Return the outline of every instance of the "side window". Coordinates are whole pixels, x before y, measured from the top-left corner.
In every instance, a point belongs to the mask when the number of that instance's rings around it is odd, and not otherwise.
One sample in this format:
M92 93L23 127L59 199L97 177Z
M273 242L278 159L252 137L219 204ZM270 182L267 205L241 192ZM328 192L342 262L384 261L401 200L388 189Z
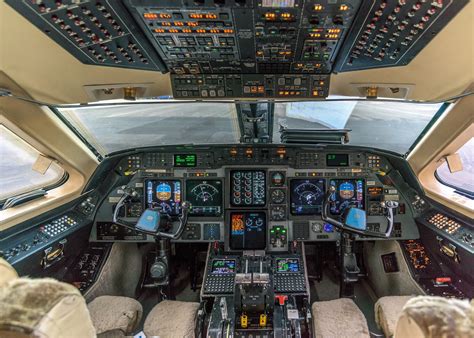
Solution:
M472 138L457 151L460 156L463 168L462 171L451 173L446 162L443 163L436 171L436 176L441 183L453 188L462 193L474 199L474 138Z
M42 188L47 188L55 185L62 180L65 174L65 170L56 163L52 162L43 173L33 170L33 166L40 154L37 150L16 135L4 126L0 124L0 172L2 173L0 177L0 204L8 198Z

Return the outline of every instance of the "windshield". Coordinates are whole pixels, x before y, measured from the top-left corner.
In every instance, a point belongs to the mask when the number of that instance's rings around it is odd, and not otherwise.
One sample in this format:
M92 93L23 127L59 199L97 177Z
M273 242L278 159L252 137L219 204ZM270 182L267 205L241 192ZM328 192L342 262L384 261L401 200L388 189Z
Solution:
M221 144L238 143L240 139L239 123L235 104L226 103L190 102L151 103L146 104L130 103L84 107L59 108L59 112L87 141L103 155L118 151L139 147L182 144ZM273 134L273 143L280 143L280 126L293 129L298 128L351 129L349 144L383 149L405 154L437 113L442 104L420 104L401 102L349 101L327 101L280 103L275 103Z

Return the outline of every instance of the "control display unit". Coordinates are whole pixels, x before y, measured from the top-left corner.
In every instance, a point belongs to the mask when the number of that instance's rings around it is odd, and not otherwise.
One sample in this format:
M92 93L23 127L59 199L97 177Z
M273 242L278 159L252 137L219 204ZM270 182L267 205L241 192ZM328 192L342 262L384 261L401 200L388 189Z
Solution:
M325 179L293 179L290 183L290 187L291 215L317 215L321 214L322 205L325 192Z
M197 216L218 217L222 215L222 182L219 180L200 180L188 179L186 182L186 200L191 203L190 215Z
M277 259L276 260L276 264L277 272L280 273L296 273L300 271L300 263L298 258L279 258Z
M244 212L230 212L230 226L229 247L233 250L258 250L265 249L266 245L266 214L263 212L253 212L248 211Z
M181 181L177 180L146 180L145 185L146 189L145 190L147 207L154 207L161 206L164 211L173 216L179 215L181 209L182 195L182 186Z
M266 203L266 173L262 170L235 170L230 172L231 180L230 179L231 189L231 205L235 207L241 206L248 207L264 206Z
M234 259L215 259L212 261L211 272L213 274L217 274L221 275L230 274L234 274L236 271L236 260Z
M173 159L174 167L196 167L197 163L197 155L195 154L174 154Z
M360 179L334 179L330 181L330 185L335 187L336 191L332 194L331 198L331 202L330 210L331 214L335 215L339 215L343 213L347 207L354 206L361 209L365 208L364 180Z
M347 154L327 154L326 157L326 165L329 167L345 167L349 166L349 155Z

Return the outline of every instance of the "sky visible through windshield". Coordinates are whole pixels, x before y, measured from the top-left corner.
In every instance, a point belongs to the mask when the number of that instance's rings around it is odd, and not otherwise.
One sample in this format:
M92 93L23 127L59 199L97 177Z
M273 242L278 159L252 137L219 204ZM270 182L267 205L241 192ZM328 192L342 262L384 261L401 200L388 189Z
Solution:
M235 105L226 103L208 103L191 102L187 103L147 104L126 104L118 106L108 106L81 108L62 108L61 112L89 142L103 154L138 147L180 144L219 144L238 143L240 136ZM310 128L351 129L350 144L390 150L402 154L406 153L410 147L440 108L441 104L422 104L382 102L359 102L355 101L333 102L324 101L318 102L276 103L275 108L273 143L280 143L279 124L292 128Z

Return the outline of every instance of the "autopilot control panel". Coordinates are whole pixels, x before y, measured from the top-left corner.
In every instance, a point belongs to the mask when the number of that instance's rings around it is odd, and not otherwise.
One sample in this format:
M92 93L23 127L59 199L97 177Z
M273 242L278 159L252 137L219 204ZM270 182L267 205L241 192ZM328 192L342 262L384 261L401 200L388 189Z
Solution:
M469 0L444 0L430 1L408 0L398 1L376 0L188 0L44 0L40 1L20 0L5 0L8 4L82 62L88 64L169 72L174 98L306 98L322 98L327 97L331 73L393 66L407 65L466 4Z

